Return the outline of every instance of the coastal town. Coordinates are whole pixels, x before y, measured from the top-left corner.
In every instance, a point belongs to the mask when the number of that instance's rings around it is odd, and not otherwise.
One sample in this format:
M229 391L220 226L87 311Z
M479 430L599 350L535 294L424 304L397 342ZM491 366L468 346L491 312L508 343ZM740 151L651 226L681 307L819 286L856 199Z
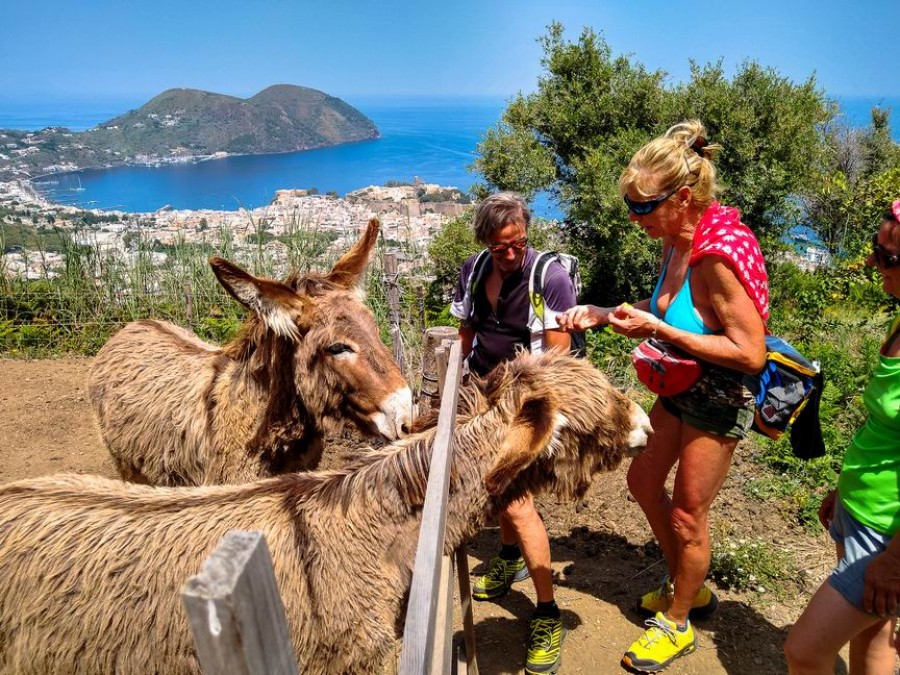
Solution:
M215 210L181 210L167 207L151 213L90 210L50 202L39 194L26 180L0 182L0 223L8 227L18 224L38 232L56 228L70 235L75 243L92 246L107 252L117 252L126 257L133 252L136 241L152 242L161 249L178 243L220 245L222 237L228 237L236 250L263 245L275 259L281 258L285 244L279 239L300 227L328 235L334 251L344 250L371 216L377 216L381 222L383 239L388 247L400 248L401 242L414 242L421 251L448 220L461 215L467 207L469 199L459 189L416 181L409 185L370 186L353 191L344 196L312 194L306 190L286 189L277 191L271 203L263 207L231 211ZM26 279L43 279L56 277L64 265L63 253L58 251L36 251L0 240L3 246L0 268L5 274ZM164 261L165 253L159 252L158 257Z

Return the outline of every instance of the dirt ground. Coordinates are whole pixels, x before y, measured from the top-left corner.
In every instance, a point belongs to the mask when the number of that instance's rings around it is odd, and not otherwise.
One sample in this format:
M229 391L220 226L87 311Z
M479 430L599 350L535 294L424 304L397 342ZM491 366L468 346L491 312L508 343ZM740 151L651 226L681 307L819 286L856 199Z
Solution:
M586 499L576 504L540 503L550 536L558 601L568 630L561 673L603 674L624 672L619 662L624 649L641 634L642 622L631 608L635 597L658 583L664 568L641 511L627 496L623 468L598 477ZM783 519L773 507L745 497L742 487L756 471L739 449L728 480L713 508L713 531L735 538L764 538L792 554L809 577L797 595L783 602L717 588L721 609L711 618L695 625L699 635L699 651L674 663L666 672L674 675L741 674L774 674L787 672L781 650L787 629L801 611L812 592L828 572L833 554L825 534L814 539ZM101 440L86 395L88 358L38 361L0 360L0 482L65 471L115 476ZM475 603L476 643L481 674L522 673L526 628L534 600L534 589L528 581L519 584L500 602ZM473 575L484 567L497 548L497 530L488 528L469 544L469 560ZM846 673L846 652L835 672Z

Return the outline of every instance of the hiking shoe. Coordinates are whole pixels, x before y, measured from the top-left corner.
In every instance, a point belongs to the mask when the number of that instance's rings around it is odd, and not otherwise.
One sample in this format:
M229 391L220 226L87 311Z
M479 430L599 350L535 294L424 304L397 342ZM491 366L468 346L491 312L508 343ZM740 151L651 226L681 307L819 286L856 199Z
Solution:
M697 648L692 626L689 622L683 630L679 630L676 624L667 619L661 611L654 618L648 619L645 623L648 627L644 634L635 642L623 656L622 663L630 668L643 672L658 672L664 670L677 658L691 653Z
M556 673L561 664L561 646L566 634L561 618L539 617L533 617L530 622L529 631L528 649L526 658L525 673L529 675L546 675Z
M494 557L490 562L488 572L477 580L474 586L472 596L477 600L488 600L503 596L511 588L512 583L526 579L530 576L523 557L509 561L499 557Z
M659 587L641 596L636 602L635 609L637 613L645 617L653 617L658 613L667 611L674 595L674 583L666 576ZM718 600L715 594L704 584L693 601L690 613L690 619L701 619L709 616L717 609Z

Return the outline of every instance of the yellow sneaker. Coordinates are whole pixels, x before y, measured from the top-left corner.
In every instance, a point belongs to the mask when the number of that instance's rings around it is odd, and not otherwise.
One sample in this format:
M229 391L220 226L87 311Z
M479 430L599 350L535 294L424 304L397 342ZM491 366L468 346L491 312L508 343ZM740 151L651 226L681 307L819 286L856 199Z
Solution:
M526 675L548 675L555 674L561 665L561 645L567 633L560 618L534 617L530 620L528 646L525 670Z
M678 629L677 624L667 619L661 611L653 618L645 622L649 629L635 642L623 656L622 663L626 666L642 672L658 672L664 670L677 658L691 653L697 648L693 629L689 621L683 630Z
M501 597L508 591L513 583L529 578L529 571L522 556L515 560L508 561L498 556L493 558L490 562L488 572L477 580L472 591L473 598L477 600L488 600Z
M643 595L636 601L635 610L641 615L649 618L654 616L658 613L668 611L674 595L674 584L667 575L659 587ZM700 619L708 617L717 609L718 600L715 594L704 584L693 601L690 615L690 619Z

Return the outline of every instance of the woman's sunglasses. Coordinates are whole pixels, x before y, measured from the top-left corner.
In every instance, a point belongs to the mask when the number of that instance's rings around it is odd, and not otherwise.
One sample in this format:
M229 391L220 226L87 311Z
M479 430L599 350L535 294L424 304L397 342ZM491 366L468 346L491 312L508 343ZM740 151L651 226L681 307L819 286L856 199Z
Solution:
M677 188L664 195L654 199L643 201L636 201L632 200L625 194L623 198L630 212L639 216L647 215L652 212L663 202L671 197L679 189Z
M505 253L508 249L521 250L527 246L528 242L528 237L522 237L510 242L491 245L487 247L491 253L500 254Z
M891 253L878 243L878 233L874 233L872 237L873 254L878 267L884 269L894 268L900 265L900 255Z

